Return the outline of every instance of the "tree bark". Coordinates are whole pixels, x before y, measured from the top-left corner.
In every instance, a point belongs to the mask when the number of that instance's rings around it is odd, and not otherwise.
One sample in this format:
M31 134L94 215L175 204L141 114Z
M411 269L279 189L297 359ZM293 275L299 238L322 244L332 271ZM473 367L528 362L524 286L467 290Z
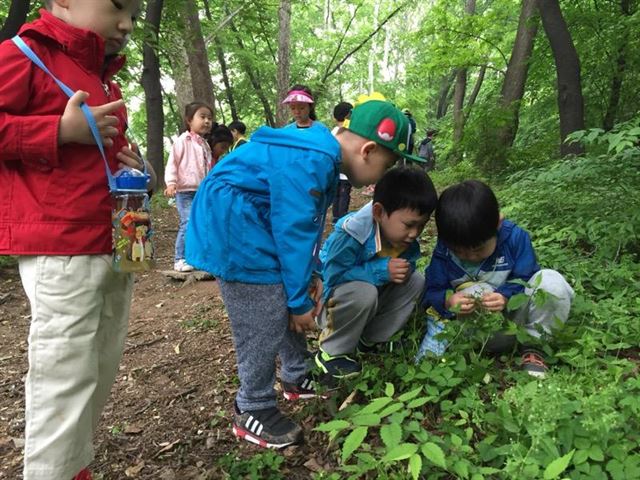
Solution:
M143 69L141 81L145 94L145 101L147 120L146 142L147 146L147 159L155 170L159 183L158 187L163 186L164 176L164 117L160 68L159 58L156 52L158 35L160 26L163 6L163 0L147 0L145 23L145 40L143 50Z
M618 49L615 68L611 82L611 87L607 109L604 116L603 123L603 129L607 131L611 130L614 126L617 115L620 98L626 67L626 47L629 37L628 29L624 34ZM623 15L628 16L632 15L630 0L621 0L620 4Z
M285 124L289 116L287 105L281 103L285 97L290 85L290 40L291 18L291 0L280 0L278 14L279 26L278 49L277 90L276 101L276 125L281 126Z
M194 96L193 101L202 101L210 105L213 110L213 116L215 122L216 115L215 98L213 84L210 73L208 56L200 24L197 6L195 0L185 0L185 19L187 36L185 46L188 58Z
M551 47L555 61L557 76L558 104L560 120L560 133L561 141L560 152L562 156L570 154L581 154L584 150L580 143L566 144L565 139L571 133L578 130L584 130L585 126L584 117L584 104L581 85L581 70L579 58L557 0L539 0L539 7L543 26Z
M462 67L457 69L455 83L453 102L453 122L454 126L453 137L453 156L456 161L462 160L462 153L460 149L460 144L462 140L463 136L465 121L464 103L466 91L467 79L467 67ZM475 14L476 6L476 0L466 0L465 9L465 15L471 15Z
M30 9L30 0L12 0L10 6L8 15L3 26L0 30L0 42L13 37L17 34L20 28L25 22Z
M456 71L454 70L448 75L443 77L442 79L438 97L438 102L435 115L437 120L445 116L447 112L449 103L451 99L450 94L451 88L454 83L456 76Z
M237 109L230 80L229 78L227 66L223 50L218 36L216 35L213 40L217 59L220 66L223 82L225 86L225 94L231 113L232 120L237 122L238 118Z
M465 119L469 118L471 111L473 107L481 89L485 76L487 68L487 65L482 65L478 73L478 76L474 85L471 95L470 95L465 108Z

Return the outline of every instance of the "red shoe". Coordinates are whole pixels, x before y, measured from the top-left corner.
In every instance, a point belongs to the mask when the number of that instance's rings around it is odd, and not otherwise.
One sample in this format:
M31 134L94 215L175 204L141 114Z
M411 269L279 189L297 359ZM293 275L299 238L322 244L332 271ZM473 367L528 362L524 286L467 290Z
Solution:
M90 471L86 468L82 470L71 480L92 480L92 477Z

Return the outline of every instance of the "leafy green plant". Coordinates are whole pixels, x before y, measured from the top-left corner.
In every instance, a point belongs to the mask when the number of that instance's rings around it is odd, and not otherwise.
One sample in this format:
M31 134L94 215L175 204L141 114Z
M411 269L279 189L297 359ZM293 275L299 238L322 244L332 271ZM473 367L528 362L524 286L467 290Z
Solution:
M280 480L286 478L281 472L281 467L284 461L284 457L270 450L258 453L247 459L241 458L231 453L225 455L218 459L217 464L221 469L226 478L232 480L238 479L261 480Z

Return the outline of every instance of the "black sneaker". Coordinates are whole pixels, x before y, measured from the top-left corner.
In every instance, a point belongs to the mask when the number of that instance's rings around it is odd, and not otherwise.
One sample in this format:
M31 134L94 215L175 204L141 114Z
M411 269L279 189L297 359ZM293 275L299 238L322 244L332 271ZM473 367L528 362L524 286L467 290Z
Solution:
M320 398L325 399L329 397L321 394L316 391L316 381L311 375L307 374L302 380L302 381L296 384L282 381L281 382L284 398L289 401L304 400L314 398Z
M315 363L325 375L338 379L353 377L359 375L361 372L362 368L360 364L346 355L340 355L332 356L320 349L315 357Z
M523 370L533 377L544 378L548 370L543 354L538 350L526 348L522 350L521 365Z
M234 404L233 434L238 437L263 448L281 449L291 445L303 443L303 432L301 428L284 415L275 407L258 410L240 412L236 404Z

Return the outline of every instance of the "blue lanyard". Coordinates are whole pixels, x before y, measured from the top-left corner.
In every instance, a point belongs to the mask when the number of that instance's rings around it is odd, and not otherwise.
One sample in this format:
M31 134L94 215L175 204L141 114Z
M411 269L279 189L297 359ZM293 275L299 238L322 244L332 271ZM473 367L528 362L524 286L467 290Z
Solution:
M107 178L110 191L112 192L117 190L115 179L110 170L99 131L94 117L89 107L82 102L81 109L88 123L89 127L104 161ZM52 78L65 94L70 98L74 95L74 91L56 77L44 64L37 55L20 37L16 35L11 39L23 53L37 66Z

